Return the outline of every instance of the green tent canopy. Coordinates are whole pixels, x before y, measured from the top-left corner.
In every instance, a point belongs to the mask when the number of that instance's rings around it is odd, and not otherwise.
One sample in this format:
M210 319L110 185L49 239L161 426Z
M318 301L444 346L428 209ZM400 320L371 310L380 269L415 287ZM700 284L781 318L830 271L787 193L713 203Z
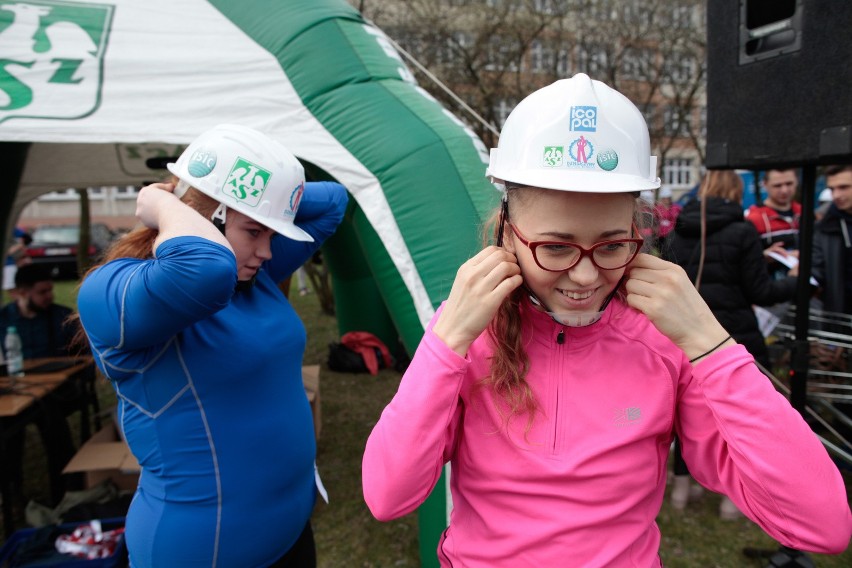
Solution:
M342 328L373 331L396 343L396 333L411 353L436 307L446 297L457 266L478 249L480 222L496 202L496 194L483 176L487 151L471 130L420 87L382 31L364 20L354 8L341 0L256 0L114 1L109 4L39 0L0 1L0 142L4 142L3 217L7 231L25 204L44 192L74 187L134 184L161 178L162 172L149 170L145 158L174 155L200 132L218 123L231 122L254 127L279 140L296 154L314 179L335 179L347 187L355 201L342 232L326 249L333 275Z
M437 306L447 296L458 266L481 248L480 226L497 202L497 193L484 177L487 150L473 132L418 85L385 34L342 0L181 0L113 0L109 3L39 0L0 0L0 216L7 236L26 203L44 193L74 187L136 185L161 178L164 172L149 168L147 158L174 156L201 132L221 122L251 126L279 140L303 162L311 179L333 179L345 185L353 198L343 226L324 248L331 271L341 331L367 330L394 344L398 337L412 354ZM424 560L433 555L439 525L424 538ZM443 495L438 496L436 512L444 524Z

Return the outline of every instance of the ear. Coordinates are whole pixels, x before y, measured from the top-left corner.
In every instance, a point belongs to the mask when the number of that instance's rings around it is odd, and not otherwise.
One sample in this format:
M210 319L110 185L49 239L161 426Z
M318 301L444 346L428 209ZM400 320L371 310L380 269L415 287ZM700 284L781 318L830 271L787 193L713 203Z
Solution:
M503 237L503 248L510 252L514 254L516 252L515 247L515 241L514 234L511 229L508 225L508 223L505 223Z

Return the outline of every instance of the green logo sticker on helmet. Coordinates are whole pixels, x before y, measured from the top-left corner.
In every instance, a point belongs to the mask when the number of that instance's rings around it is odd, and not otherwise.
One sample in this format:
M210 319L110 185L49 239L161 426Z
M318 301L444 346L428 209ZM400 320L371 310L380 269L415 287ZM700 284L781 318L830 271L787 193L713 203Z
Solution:
M618 166L618 156L614 149L607 149L599 152L597 158L597 163L600 168L606 171L612 171Z
M544 146L543 162L546 167L558 167L563 165L564 155L564 146Z
M264 192L268 186L271 176L270 172L243 158L238 157L227 178L223 188L223 193L231 196L249 206L257 206Z
M214 150L202 147L193 152L190 157L187 169L190 175L199 178L206 176L212 172L217 162L217 156Z

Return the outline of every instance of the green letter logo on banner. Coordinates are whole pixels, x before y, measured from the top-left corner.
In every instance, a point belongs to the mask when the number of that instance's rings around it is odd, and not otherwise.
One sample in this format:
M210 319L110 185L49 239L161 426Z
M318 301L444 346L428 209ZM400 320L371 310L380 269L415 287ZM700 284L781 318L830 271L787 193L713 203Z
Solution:
M103 74L103 61L114 9L111 5L42 0L24 1L0 0L0 122L14 118L78 119L89 115L99 107Z

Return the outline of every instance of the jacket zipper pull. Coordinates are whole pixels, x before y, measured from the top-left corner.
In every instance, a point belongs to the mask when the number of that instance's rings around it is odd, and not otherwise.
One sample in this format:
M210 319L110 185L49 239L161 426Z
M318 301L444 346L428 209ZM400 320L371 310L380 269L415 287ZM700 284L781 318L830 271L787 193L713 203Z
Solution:
M561 345L564 344L564 329L560 329L560 330L557 335L556 342Z

